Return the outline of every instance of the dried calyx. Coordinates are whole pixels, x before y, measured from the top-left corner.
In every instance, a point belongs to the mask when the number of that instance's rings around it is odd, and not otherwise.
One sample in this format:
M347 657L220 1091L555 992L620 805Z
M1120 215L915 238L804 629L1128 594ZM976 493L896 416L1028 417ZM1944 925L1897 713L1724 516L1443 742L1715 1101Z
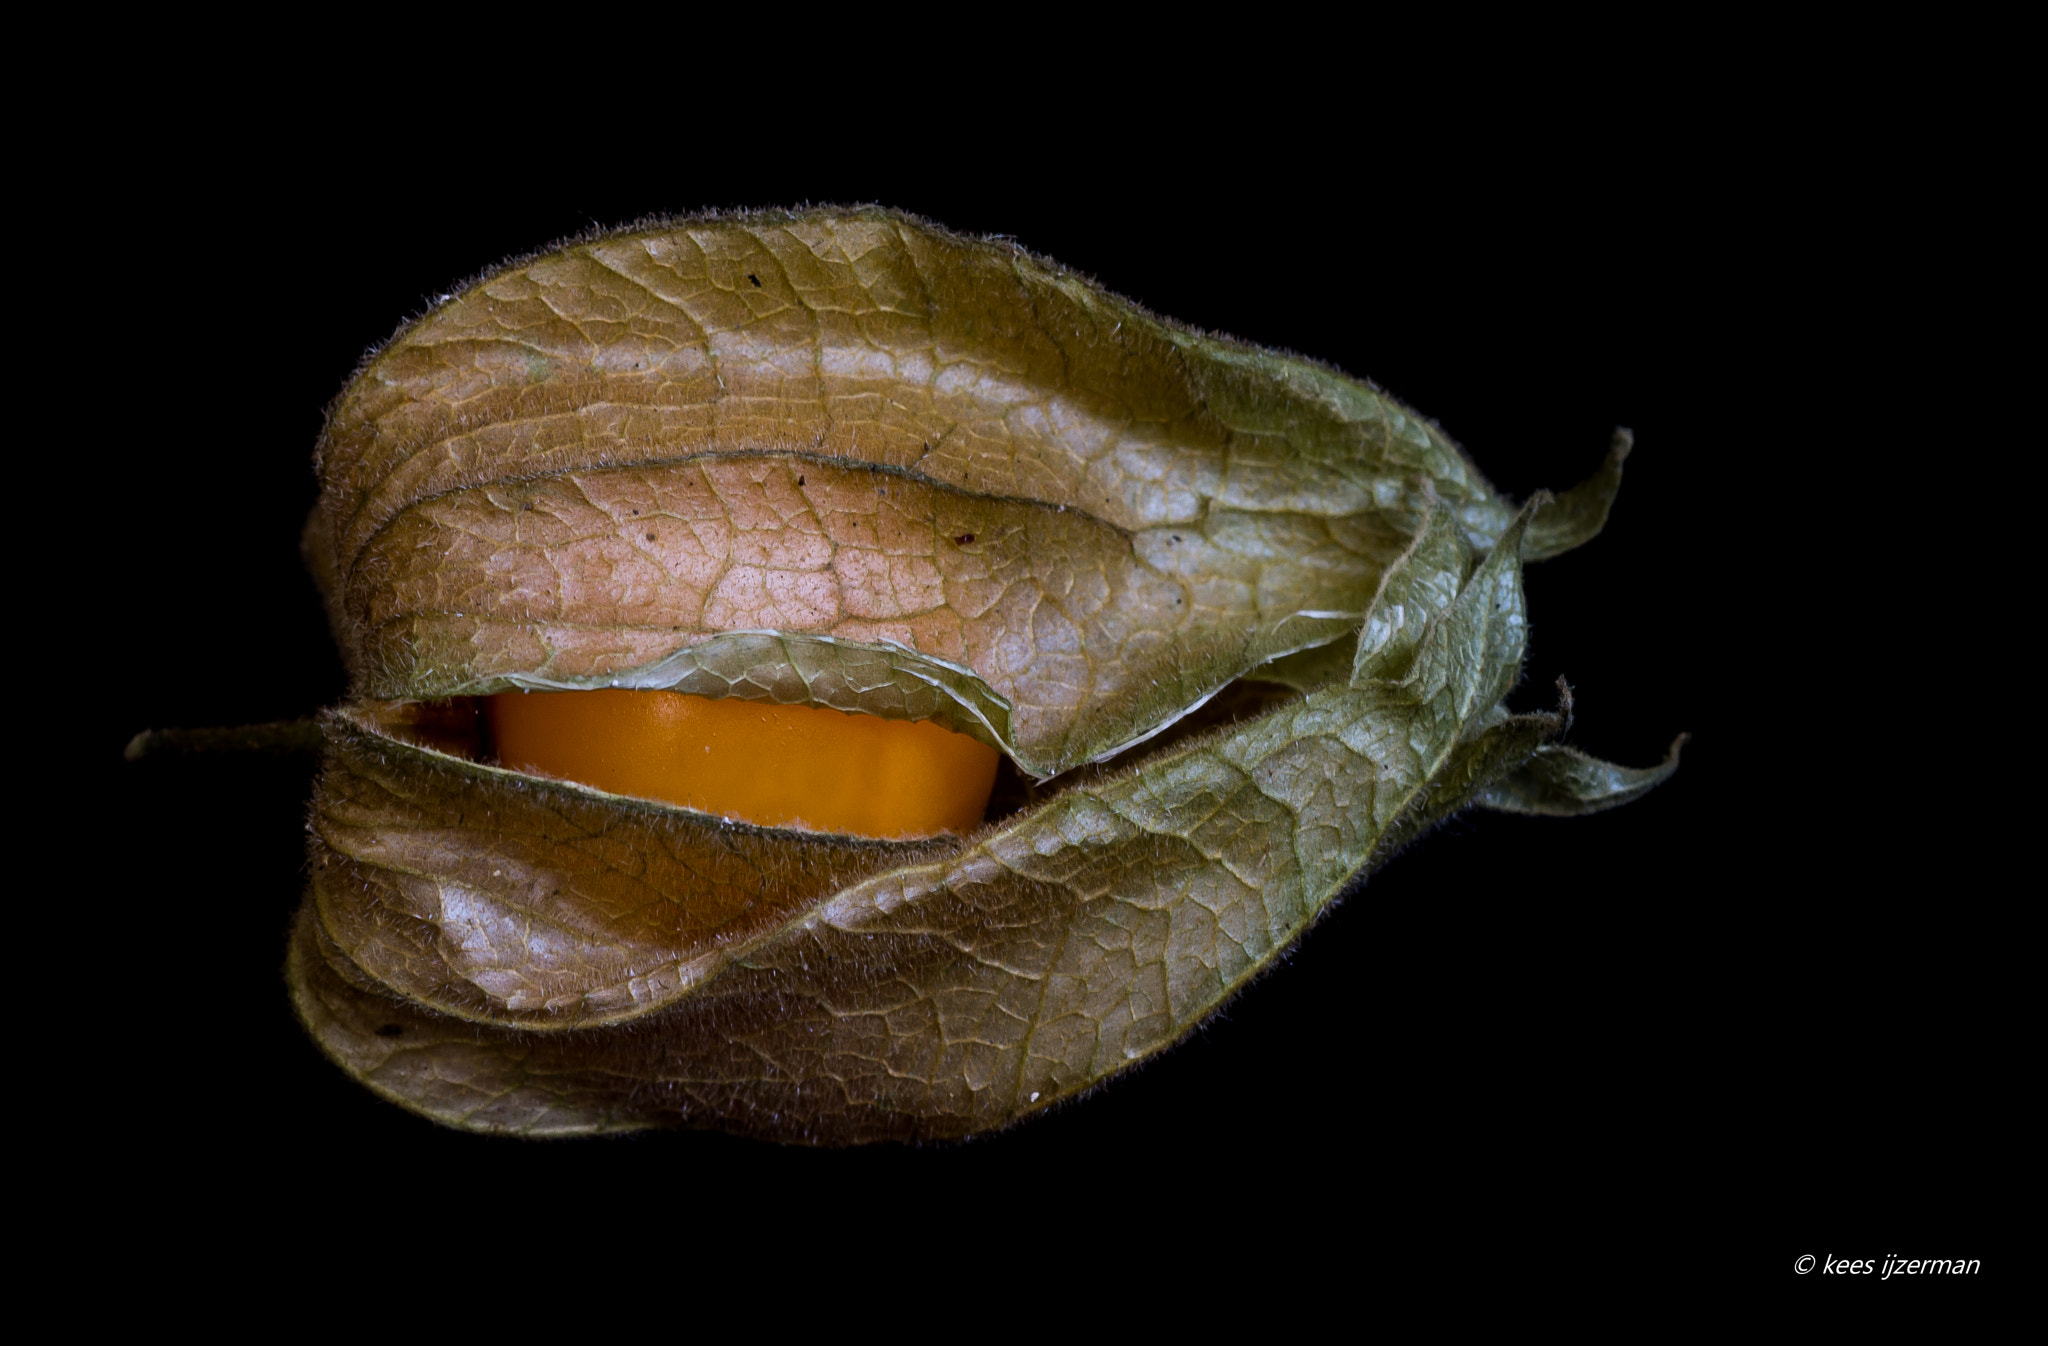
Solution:
M494 271L405 329L367 363L330 412L307 548L352 672L355 699L329 714L313 823L313 883L291 956L295 1003L324 1050L386 1098L457 1126L543 1135L687 1123L815 1144L961 1135L1027 1116L1171 1044L1245 982L1390 847L1464 804L1572 813L1631 799L1670 771L1608 768L1555 746L1561 715L1507 713L1525 639L1519 565L1597 533L1619 481L1625 435L1588 483L1516 510L1435 427L1378 391L1314 364L1184 330L1007 245L964 239L887 211L820 211L682 220L595 238Z

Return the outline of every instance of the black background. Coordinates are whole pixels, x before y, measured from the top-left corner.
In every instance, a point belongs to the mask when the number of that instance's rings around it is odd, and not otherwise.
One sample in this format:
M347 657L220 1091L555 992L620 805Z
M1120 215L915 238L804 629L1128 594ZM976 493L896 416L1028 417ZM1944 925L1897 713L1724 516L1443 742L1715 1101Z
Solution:
M63 1050L104 1099L89 1121L169 1205L229 1208L257 1227L292 1228L312 1183L326 1220L457 1227L487 1243L595 1228L625 1244L702 1239L738 1214L821 1239L835 1214L938 1213L934 1256L993 1259L1005 1227L1107 1245L1289 1247L1312 1217L1378 1245L1383 1271L1503 1252L1655 1265L1712 1255L1746 1279L1782 1280L1797 1253L1996 1257L2011 1223L2020 1033L2005 967L2015 895L1978 856L1931 635L1961 622L1918 585L1947 549L1924 503L1900 500L1894 465L1938 449L1942 384L1926 377L1925 268L1878 226L1886 175L1795 97L1789 130L1750 124L1728 102L1612 101L1594 88L1474 128L1337 104L1309 113L1042 125L1020 111L941 139L914 117L823 110L794 132L741 98L682 124L564 130L565 112L400 104L343 131L226 113L189 118L127 150L125 195L75 354L107 371L74 414L121 433L80 442L72 486L104 527L68 575L123 635L77 736L101 814L76 851L94 974ZM299 894L309 765L256 759L120 763L136 729L286 719L339 699L344 680L296 550L322 412L366 349L465 276L564 235L653 213L809 202L894 204L964 231L1004 234L1169 317L1331 361L1436 418L1509 495L1579 481L1621 424L1639 439L1606 534L1528 573L1533 636L1520 706L1537 708L1561 673L1577 690L1577 745L1628 765L1654 762L1679 730L1694 735L1678 777L1641 803L1582 821L1463 816L1394 860L1186 1045L1056 1114L962 1146L809 1153L694 1133L551 1144L468 1137L406 1115L346 1081L293 1023L280 968Z

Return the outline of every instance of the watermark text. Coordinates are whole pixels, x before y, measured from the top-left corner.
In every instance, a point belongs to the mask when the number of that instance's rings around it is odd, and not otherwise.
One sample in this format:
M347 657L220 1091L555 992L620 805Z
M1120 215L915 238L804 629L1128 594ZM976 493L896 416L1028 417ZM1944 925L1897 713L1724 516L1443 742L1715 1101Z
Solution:
M1797 1274L1804 1275L1817 1272L1822 1275L1859 1276L1869 1275L1881 1280L1902 1276L1938 1276L1977 1275L1981 1269L1981 1260L1973 1258L1919 1258L1888 1254L1882 1258L1848 1258L1825 1254L1818 1258L1812 1254L1803 1254L1795 1260L1794 1269Z

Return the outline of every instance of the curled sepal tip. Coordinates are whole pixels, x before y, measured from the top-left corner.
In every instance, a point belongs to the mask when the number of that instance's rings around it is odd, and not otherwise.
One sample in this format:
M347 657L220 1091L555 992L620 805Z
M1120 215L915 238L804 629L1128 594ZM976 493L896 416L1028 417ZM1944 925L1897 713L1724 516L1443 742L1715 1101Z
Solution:
M1586 543L1601 533L1619 490L1625 461L1633 448L1634 434L1626 428L1616 428L1601 466L1590 477L1552 498L1539 510L1528 529L1522 552L1523 561L1533 562L1554 557Z
M1480 791L1473 802L1496 811L1547 816L1572 816L1593 813L1631 803L1670 778L1678 768L1681 751L1690 736L1681 734L1672 744L1661 764L1646 768L1628 768L1606 763L1567 746L1551 744L1537 749L1521 767Z

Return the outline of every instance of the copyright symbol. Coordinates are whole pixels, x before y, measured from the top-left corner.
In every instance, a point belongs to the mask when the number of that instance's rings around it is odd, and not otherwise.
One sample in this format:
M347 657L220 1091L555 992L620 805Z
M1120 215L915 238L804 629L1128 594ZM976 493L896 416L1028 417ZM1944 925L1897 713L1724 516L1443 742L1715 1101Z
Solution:
M1815 1264L1815 1257L1810 1254L1799 1256L1795 1263L1795 1272L1801 1275L1808 1274L1813 1268Z

